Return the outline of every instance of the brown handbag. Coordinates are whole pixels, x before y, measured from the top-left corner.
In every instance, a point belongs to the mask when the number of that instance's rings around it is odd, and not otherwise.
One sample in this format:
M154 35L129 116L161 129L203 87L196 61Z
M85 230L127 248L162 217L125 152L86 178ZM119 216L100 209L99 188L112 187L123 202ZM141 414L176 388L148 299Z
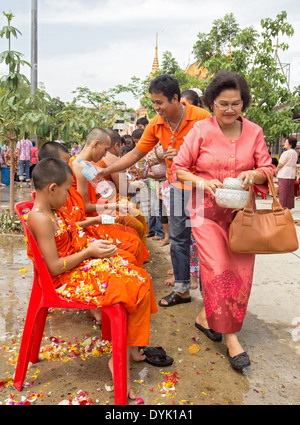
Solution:
M263 254L286 253L292 252L297 250L299 245L294 221L289 209L282 207L275 195L275 190L273 176L268 169L260 169L266 173L269 184L269 189L273 197L272 209L265 209L253 210L252 193L253 195L253 185L250 186L247 204L243 210L239 210L230 225L229 234L229 244L232 251L239 253Z

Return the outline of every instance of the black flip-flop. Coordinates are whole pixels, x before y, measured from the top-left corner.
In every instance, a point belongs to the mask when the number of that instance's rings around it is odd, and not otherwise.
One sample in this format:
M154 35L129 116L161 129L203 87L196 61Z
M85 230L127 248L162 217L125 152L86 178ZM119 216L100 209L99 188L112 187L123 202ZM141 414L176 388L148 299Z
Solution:
M163 299L168 302L166 303L168 304L162 304L160 300L158 304L162 307L167 307L183 303L187 303L191 302L191 297L184 298L179 295L175 292L172 292L172 293L162 298Z
M163 367L172 365L174 361L174 359L167 355L166 354L165 350L161 347L143 347L143 352L146 356L146 357L145 361L150 364L154 366L156 366Z

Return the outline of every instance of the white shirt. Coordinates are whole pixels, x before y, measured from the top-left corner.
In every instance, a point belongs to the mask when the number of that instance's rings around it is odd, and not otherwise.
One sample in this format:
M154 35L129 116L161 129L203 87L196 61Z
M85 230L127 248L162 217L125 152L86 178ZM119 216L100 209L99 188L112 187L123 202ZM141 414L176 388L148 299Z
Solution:
M296 166L298 158L297 152L293 149L288 149L282 153L279 160L279 164L281 164L284 166L278 171L277 176L278 178L289 179L295 179L296 173Z

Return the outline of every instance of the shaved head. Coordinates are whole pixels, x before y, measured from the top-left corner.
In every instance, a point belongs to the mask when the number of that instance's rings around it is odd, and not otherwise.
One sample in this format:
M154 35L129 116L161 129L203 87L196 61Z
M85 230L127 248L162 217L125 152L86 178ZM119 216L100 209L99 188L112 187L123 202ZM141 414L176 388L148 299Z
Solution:
M86 146L89 146L93 141L98 140L101 144L106 141L109 137L109 135L106 130L96 127L95 128L91 130L88 134L86 138Z
M47 142L39 149L38 158L40 162L43 159L52 157L53 158L57 158L61 159L62 154L67 154L69 155L68 149L64 146L59 143L55 142Z

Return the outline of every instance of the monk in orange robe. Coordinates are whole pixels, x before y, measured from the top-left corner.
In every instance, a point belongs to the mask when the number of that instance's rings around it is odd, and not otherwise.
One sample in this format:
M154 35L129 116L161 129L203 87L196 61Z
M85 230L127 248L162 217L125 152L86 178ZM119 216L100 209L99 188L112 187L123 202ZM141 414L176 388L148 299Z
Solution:
M130 213L133 216L144 226L145 233L146 235L149 231L148 225L143 215L139 209L135 204L131 203L128 197L128 188L129 186L127 180L124 188L126 193L120 193L121 188L120 186L121 178L122 178L119 172L109 175L111 174L105 176L105 179L111 182L113 187L115 191L115 201L121 201L121 204L127 205ZM110 146L107 150L106 155L99 160L96 164L98 167L105 168L117 161L120 153L121 141L121 137L117 131L110 129L106 129L107 132L110 138ZM125 217L122 217L122 224L126 223ZM135 184L136 182L132 182L131 186Z
M71 187L68 192L68 196L65 205L70 215L78 225L82 226L89 237L110 239L118 246L118 252L131 263L142 267L143 263L149 258L150 254L141 241L137 233L134 229L118 224L103 225L97 223L101 223L101 217L89 218L85 217L85 205L84 200L80 193L73 187ZM50 157L60 159L68 164L70 157L68 150L61 144L54 142L47 142L39 149L39 160L45 159Z
M86 224L93 222L93 217L87 218L84 213L85 209L85 204L83 198L79 192L72 186L70 189L65 205L70 215L77 224L84 226L84 230L89 237L99 239L109 239L111 238L118 249L123 251L122 255L126 257L130 263L132 263L142 267L144 262L148 260L150 253L142 242L137 233L134 229L118 224L111 224L107 225L99 224L96 225L90 224L85 228ZM134 256L135 260L129 258Z
M143 269L127 263L124 259L117 254L116 247L108 241L95 240L91 241L69 215L64 205L73 180L72 170L67 164L57 158L48 158L39 162L35 168L33 176L36 193L35 201L32 209L27 218L27 224L38 244L54 284L61 296L67 296L70 300L92 303L99 307L116 303L123 303L128 313L127 332L127 341L132 358L138 361L144 360L145 356L138 352L138 346L149 346L150 322L151 314L157 310L151 279L147 272ZM128 394L130 398L135 398L129 376L128 383Z
M116 202L120 202L122 206L122 204L127 206L131 213L124 216L119 216L119 223L127 226L135 228L136 224L136 220L137 220L142 224L143 228L143 232L141 238L146 245L146 240L145 236L149 231L148 225L143 215L139 209L135 204L131 203L129 199L124 198L120 199L120 195L115 184L116 181L109 175L105 175L105 179L112 182L115 187L115 198ZM96 165L102 168L106 168L108 166L103 157ZM93 187L91 187L89 192L90 198L95 199L93 192ZM131 217L133 217L135 220L131 220ZM97 200L97 193L96 198Z
M80 158L89 162L97 163L106 153L110 145L110 138L108 134L105 130L98 128L94 128L87 136L84 147L80 153ZM95 189L86 179L82 174L80 167L74 159L76 159L72 157L69 164L73 171L74 178L73 185L83 197L85 202L85 209L87 217L97 215L96 207L98 199ZM146 246L146 235L148 232L148 226L143 224L137 219L129 214L123 216L119 214L119 222L136 230L145 246Z

